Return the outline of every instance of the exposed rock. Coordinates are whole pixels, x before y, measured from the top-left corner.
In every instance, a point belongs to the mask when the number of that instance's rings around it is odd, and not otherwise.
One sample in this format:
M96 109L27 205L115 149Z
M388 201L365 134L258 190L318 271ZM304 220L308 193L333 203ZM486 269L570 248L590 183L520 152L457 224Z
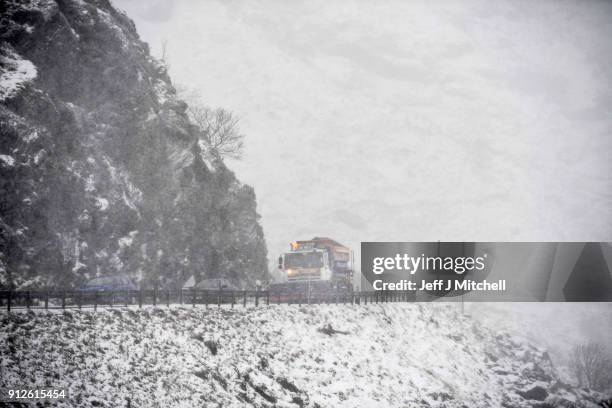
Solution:
M335 330L329 322L322 327L318 329L318 331L327 335L330 336L337 334L345 334L343 335L349 334L347 331Z
M186 104L177 98L165 66L150 56L148 45L140 40L133 22L106 0L11 0L0 3L0 198L0 286L29 287L52 285L62 286L77 285L98 274L125 273L143 281L146 285L175 286L192 274L197 278L221 276L250 284L263 277L267 268L266 251L253 189L240 183L214 151L198 144L198 132L185 115Z
M526 399L532 400L543 401L548 397L548 393L543 387L539 386L536 386L526 391L517 391L517 393L521 396Z

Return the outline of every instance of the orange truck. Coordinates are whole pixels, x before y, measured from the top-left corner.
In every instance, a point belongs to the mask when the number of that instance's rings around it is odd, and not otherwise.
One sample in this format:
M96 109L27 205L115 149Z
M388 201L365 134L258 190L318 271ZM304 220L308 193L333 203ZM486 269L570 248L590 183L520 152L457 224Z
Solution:
M353 252L347 247L330 238L316 237L310 240L292 242L290 251L281 255L278 260L278 267L287 278L286 282L271 285L270 291L305 292L325 292L333 290L348 291L353 290Z

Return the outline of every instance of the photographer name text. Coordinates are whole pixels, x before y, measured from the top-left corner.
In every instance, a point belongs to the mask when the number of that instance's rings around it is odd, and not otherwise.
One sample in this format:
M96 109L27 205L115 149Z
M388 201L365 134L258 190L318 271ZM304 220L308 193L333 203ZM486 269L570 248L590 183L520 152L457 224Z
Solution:
M470 291L506 291L506 280L502 279L497 281L490 281L484 280L479 282L474 280L466 279L461 281L455 280L438 279L430 281L426 280L421 280L420 284L414 281L404 279L397 282L385 282L382 280L375 280L373 283L374 290L381 291L443 291L459 290Z

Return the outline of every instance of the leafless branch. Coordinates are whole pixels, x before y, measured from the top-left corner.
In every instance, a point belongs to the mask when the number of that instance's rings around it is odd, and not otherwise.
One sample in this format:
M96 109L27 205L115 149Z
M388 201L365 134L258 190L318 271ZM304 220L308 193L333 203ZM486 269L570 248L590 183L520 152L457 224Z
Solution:
M612 389L612 357L601 344L590 343L576 346L573 351L570 362L570 366L579 384L598 391L604 392Z
M197 126L200 131L201 140L212 150L216 151L221 157L228 158L238 159L242 158L244 143L244 136L239 130L239 120L231 111L221 108L211 108L203 104L198 92L186 86L178 84L176 87L178 95L187 102L188 106L187 113L193 123Z
M240 159L242 155L244 135L240 133L238 128L239 120L231 112L221 108L214 109L203 106L193 105L188 108L188 112L193 122L197 125L200 130L204 140L210 148L218 152L220 156Z

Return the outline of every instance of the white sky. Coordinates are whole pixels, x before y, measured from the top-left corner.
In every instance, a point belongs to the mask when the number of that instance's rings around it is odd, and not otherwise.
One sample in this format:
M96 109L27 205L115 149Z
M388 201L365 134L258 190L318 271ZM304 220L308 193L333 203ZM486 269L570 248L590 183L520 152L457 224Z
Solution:
M327 235L358 250L360 241L421 241L425 240L492 241L588 240L612 241L612 26L612 1L425 1L395 2L355 1L275 1L115 0L134 20L140 34L158 56L162 39L167 39L172 80L198 90L207 104L233 110L241 119L241 130L247 135L244 161L228 163L241 180L255 187L271 261L288 248L289 241Z

